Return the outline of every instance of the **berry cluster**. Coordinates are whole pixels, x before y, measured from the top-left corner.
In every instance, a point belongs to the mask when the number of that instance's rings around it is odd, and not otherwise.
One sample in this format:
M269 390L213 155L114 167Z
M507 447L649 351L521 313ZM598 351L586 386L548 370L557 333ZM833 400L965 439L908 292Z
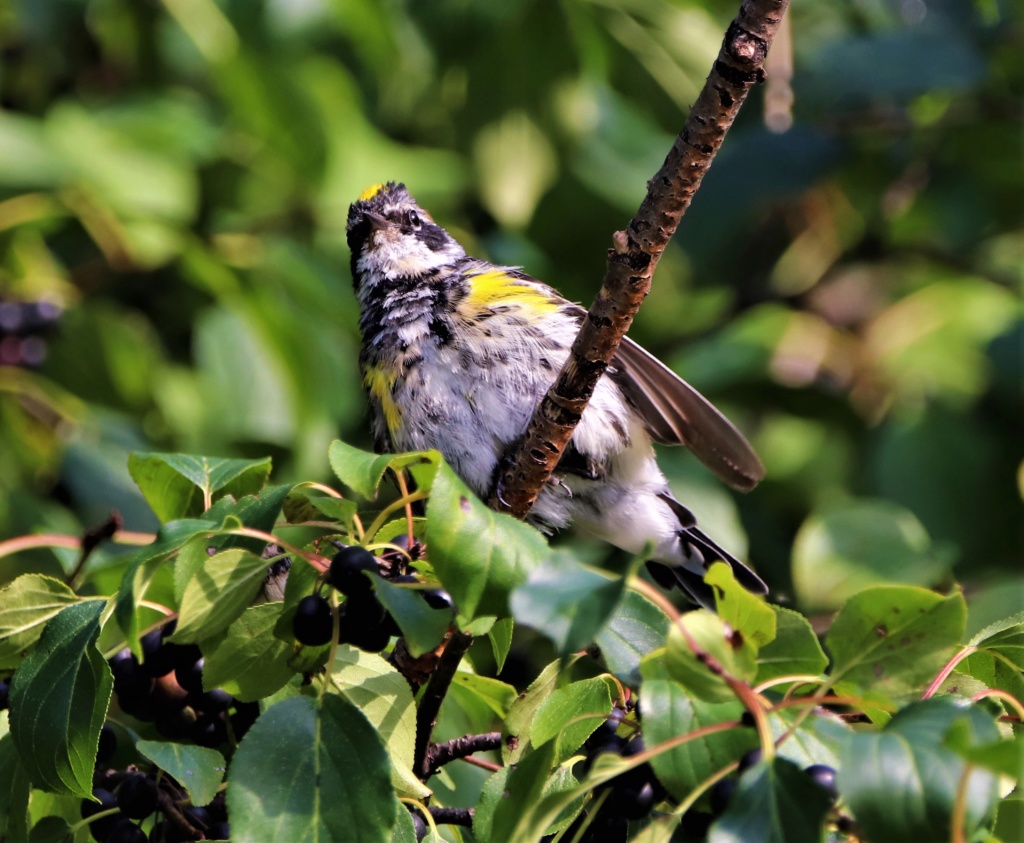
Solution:
M43 363L47 354L47 343L44 337L55 325L62 309L50 301L41 301L26 303L0 300L0 365L13 366L35 369Z
M155 778L153 773L130 766L125 770L97 770L94 780L93 795L98 801L81 800L81 816L87 820L94 817L89 824L90 835L99 843L186 843L195 840L229 840L230 834L223 794L219 794L208 807L188 806L187 795L174 780L165 775ZM160 812L160 816L153 824L148 836L138 823Z
M141 721L152 722L160 735L170 739L189 739L202 746L217 747L227 741L229 728L237 741L259 716L258 703L241 703L223 690L204 691L202 684L203 659L197 645L180 645L166 641L176 628L173 621L142 637L143 662L139 662L127 648L110 659L110 666L114 676L114 690L121 710Z
M655 776L650 764L646 762L623 773L595 789L594 795L599 807L592 819L586 810L576 819L573 826L562 837L573 840L578 829L587 824L580 842L604 843L626 839L629 822L644 819L667 794ZM628 737L620 735L619 730L627 713L625 709L616 706L606 721L588 738L583 747L586 759L576 771L583 776L598 756L609 752L627 758L641 753L646 749L638 731Z
M361 546L341 546L328 569L327 581L345 599L338 607L338 642L351 644L367 652L380 652L386 648L392 636L400 636L401 632L395 620L380 602L373 588L373 577L385 577L392 583L418 583L397 553L378 558ZM334 627L333 608L322 594L313 594L302 599L297 605L293 621L293 632L300 643L311 646L320 646L331 642ZM424 600L433 608L451 608L451 599L445 591L434 589L421 592Z

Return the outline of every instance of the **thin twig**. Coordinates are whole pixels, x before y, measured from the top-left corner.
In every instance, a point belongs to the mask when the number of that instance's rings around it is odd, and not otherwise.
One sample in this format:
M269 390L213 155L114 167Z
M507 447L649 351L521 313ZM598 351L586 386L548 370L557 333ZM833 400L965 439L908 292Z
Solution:
M81 540L81 548L78 560L73 570L66 576L66 581L72 589L77 589L79 583L78 581L87 561L93 552L101 543L114 537L123 525L123 520L118 510L112 510L110 514L102 523L83 532Z
M433 775L436 771L449 762L471 756L476 752L500 749L502 744L502 737L500 732L491 732L482 734L469 735L442 743L429 745L426 755L425 765L427 778Z
M790 0L745 0L725 36L721 50L702 90L663 165L649 182L647 196L625 231L615 232L602 286L574 342L570 354L557 379L535 411L522 440L505 455L489 505L523 519L554 470L600 378L608 366L650 286L653 272L752 86L764 79L763 64Z

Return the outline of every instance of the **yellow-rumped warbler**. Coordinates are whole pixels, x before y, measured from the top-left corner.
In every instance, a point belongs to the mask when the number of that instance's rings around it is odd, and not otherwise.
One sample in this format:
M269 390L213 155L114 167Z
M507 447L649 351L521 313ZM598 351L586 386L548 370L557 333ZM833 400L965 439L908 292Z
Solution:
M486 498L496 479L496 470L507 448L523 435L531 415L564 362L586 311L517 269L474 259L414 201L403 184L388 182L368 187L350 207L347 228L355 289L361 309L361 367L372 410L375 439L379 450L402 451L436 448L477 495ZM765 594L766 586L756 574L700 531L691 512L674 499L655 458L652 443L683 444L730 485L748 491L764 476L763 466L747 441L715 407L661 363L627 337L597 387L550 484L540 494L528 520L546 532L571 524L633 554L652 546L652 572L662 585L678 585L701 605L715 605L703 575L713 560L727 561L744 587Z

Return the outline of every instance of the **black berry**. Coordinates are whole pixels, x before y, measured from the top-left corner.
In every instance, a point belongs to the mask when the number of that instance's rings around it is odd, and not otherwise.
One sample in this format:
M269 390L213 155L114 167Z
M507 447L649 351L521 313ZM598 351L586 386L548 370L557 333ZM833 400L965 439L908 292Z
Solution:
M230 839L230 824L226 821L221 821L212 824L206 832L207 839L214 840L222 840L226 841Z
M4 710L8 707L8 703L10 686L10 679L4 679L0 681L0 710Z
M740 759L738 765L738 774L742 775L746 770L758 764L762 761L763 755L761 748L755 748L744 754Z
M117 738L115 733L109 725L104 725L101 730L99 737L96 765L98 766L107 764L115 755L117 748Z
M709 796L711 811L714 816L719 816L726 810L734 792L737 784L736 780L732 778L724 778L715 783L709 792Z
M106 838L106 843L147 843L147 836L138 825L132 822L126 817L114 817L114 822Z
M93 795L100 803L85 799L81 801L80 813L83 819L88 819L99 813L118 807L116 798L110 791L102 788L93 788ZM117 815L111 815L89 823L89 831L94 839L102 842L106 840L113 826Z
M440 589L430 589L422 592L423 598L430 608L439 609L452 609L454 604L451 597L447 591Z
M427 823L418 811L412 811L411 813L415 837L416 841L422 841L426 836L429 830Z
M827 792L834 802L838 796L838 791L836 787L836 770L828 765L816 764L806 768L805 771L817 785Z
M363 572L379 573L379 564L375 556L364 548L357 546L342 548L334 557L329 568L329 581L334 588L348 596L366 594L371 588L371 581L364 576Z
M332 637L333 631L332 611L330 605L326 599L317 595L311 595L302 599L297 606L293 621L293 630L296 638L300 643L310 646L319 646L329 643Z
M117 803L123 814L129 818L141 820L153 814L157 807L157 790L155 782L148 776L142 773L128 773L117 788L116 795Z

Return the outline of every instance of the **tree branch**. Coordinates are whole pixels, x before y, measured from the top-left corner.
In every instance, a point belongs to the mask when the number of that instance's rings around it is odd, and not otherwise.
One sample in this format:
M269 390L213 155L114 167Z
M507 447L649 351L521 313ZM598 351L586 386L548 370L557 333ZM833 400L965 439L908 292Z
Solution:
M720 53L684 126L662 166L648 184L648 193L626 230L615 233L602 286L574 342L568 358L557 379L536 410L520 443L506 455L489 505L520 518L525 517L554 470L600 378L611 361L636 312L649 291L653 272L752 86L764 79L763 64L790 0L745 0L725 36Z
M422 781L429 777L428 750L431 736L436 725L441 705L461 661L473 640L471 635L454 629L425 689L417 710L417 730L413 770Z
M436 771L449 762L469 756L479 751L500 749L502 744L501 732L490 732L481 734L469 735L438 744L431 744L426 752L425 767L426 778L432 776Z

